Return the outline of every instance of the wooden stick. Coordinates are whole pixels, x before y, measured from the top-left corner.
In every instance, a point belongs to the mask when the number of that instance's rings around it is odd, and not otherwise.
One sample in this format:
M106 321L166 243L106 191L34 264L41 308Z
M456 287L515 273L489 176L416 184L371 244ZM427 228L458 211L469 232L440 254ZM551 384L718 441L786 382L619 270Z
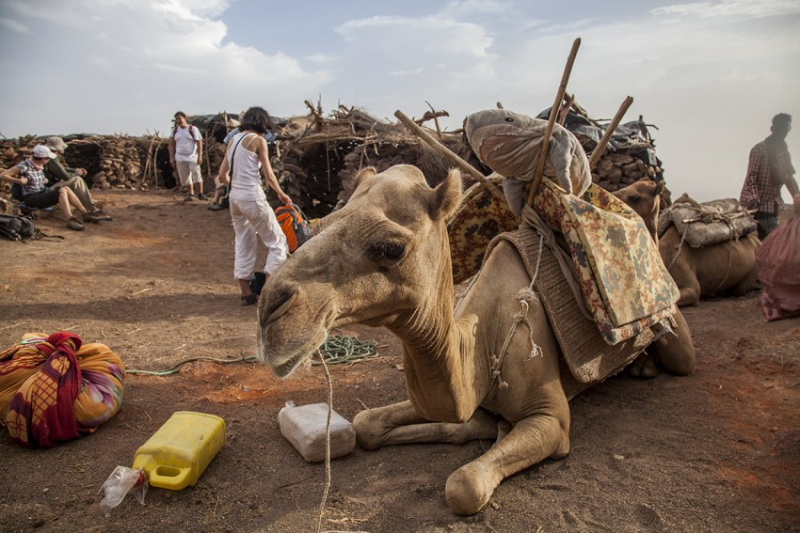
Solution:
M529 205L533 205L533 200L541 180L544 169L549 142L555 122L557 116L563 100L569 78L579 47L582 39L578 38L574 40L554 103L551 109L547 125L544 134L540 153L535 170L527 202Z
M565 122L573 103L575 99L574 93L573 95L565 94L566 100L563 105L560 114L559 112L558 124L564 126Z
M438 116L436 111L434 107L428 102L426 100L426 102L431 110L433 117L437 133L438 136L441 141L442 138L442 134L438 120Z
M611 122L607 128L598 144L592 152L591 157L589 161L590 171L596 166L603 154L616 128L624 115L633 102L633 98L628 96L623 102Z
M446 157L457 166L479 181L484 186L497 198L502 202L506 203L505 195L500 189L476 169L471 165L439 142L399 110L397 110L394 115L405 125L425 141L438 152Z

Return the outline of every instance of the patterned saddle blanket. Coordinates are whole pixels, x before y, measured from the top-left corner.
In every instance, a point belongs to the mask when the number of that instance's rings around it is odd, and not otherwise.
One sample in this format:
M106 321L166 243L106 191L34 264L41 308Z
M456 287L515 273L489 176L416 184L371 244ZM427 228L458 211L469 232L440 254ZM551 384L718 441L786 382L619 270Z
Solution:
M570 287L553 252L546 246L540 246L540 235L532 229L526 227L513 232L503 233L493 240L487 251L487 257L499 242L506 241L515 247L523 261L530 277L535 277L534 288L541 301L570 372L580 383L597 383L618 372L638 356L665 325L660 324L653 328L648 328L635 338L613 345L608 344L593 321L586 318L576 303L573 291Z
M548 179L544 177L535 196L534 209L548 227L564 236L585 303L606 343L614 345L635 337L675 313L679 293L641 219L624 203L594 184L580 197L564 193ZM454 282L461 283L479 271L484 252L492 238L519 226L519 219L503 204L482 187L477 185L467 191L461 206L448 226ZM492 181L503 180L500 175L492 175Z

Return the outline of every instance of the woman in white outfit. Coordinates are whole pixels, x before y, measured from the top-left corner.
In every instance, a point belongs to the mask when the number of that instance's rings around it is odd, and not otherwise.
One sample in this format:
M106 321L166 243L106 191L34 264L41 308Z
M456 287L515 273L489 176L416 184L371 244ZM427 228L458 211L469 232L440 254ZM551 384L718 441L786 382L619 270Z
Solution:
M256 304L257 295L252 293L249 282L253 275L257 259L258 237L268 249L264 272L268 278L275 269L286 260L288 253L287 241L272 209L267 202L261 183L262 171L266 182L277 194L281 202L290 207L292 199L282 191L270 164L267 143L262 135L270 131L271 121L269 114L261 107L252 107L245 112L240 128L240 133L233 137L228 144L227 153L218 173L220 182L230 187L229 200L231 216L235 233L235 253L234 276L240 283L242 305Z

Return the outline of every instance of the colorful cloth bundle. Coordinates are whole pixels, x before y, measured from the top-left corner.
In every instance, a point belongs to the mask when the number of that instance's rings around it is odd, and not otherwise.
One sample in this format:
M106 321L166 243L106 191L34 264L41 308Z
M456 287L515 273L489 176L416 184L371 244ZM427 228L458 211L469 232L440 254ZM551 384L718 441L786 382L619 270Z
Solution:
M96 343L84 345L78 336L67 332L56 332L49 336L39 333L25 334L20 342L0 353L0 420L6 425L11 438L26 447L52 447L85 434L93 433L98 427L116 414L122 402L125 368L120 358L105 345Z

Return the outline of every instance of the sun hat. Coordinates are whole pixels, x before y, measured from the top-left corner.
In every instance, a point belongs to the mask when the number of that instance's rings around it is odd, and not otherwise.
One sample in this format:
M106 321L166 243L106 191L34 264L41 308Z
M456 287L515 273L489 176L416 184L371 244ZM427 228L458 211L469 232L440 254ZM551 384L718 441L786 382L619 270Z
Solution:
M40 158L49 158L51 159L56 158L56 154L55 154L45 145L36 145L33 149L33 157Z
M67 144L61 137L55 136L47 138L47 147L54 151L61 152L65 151Z

